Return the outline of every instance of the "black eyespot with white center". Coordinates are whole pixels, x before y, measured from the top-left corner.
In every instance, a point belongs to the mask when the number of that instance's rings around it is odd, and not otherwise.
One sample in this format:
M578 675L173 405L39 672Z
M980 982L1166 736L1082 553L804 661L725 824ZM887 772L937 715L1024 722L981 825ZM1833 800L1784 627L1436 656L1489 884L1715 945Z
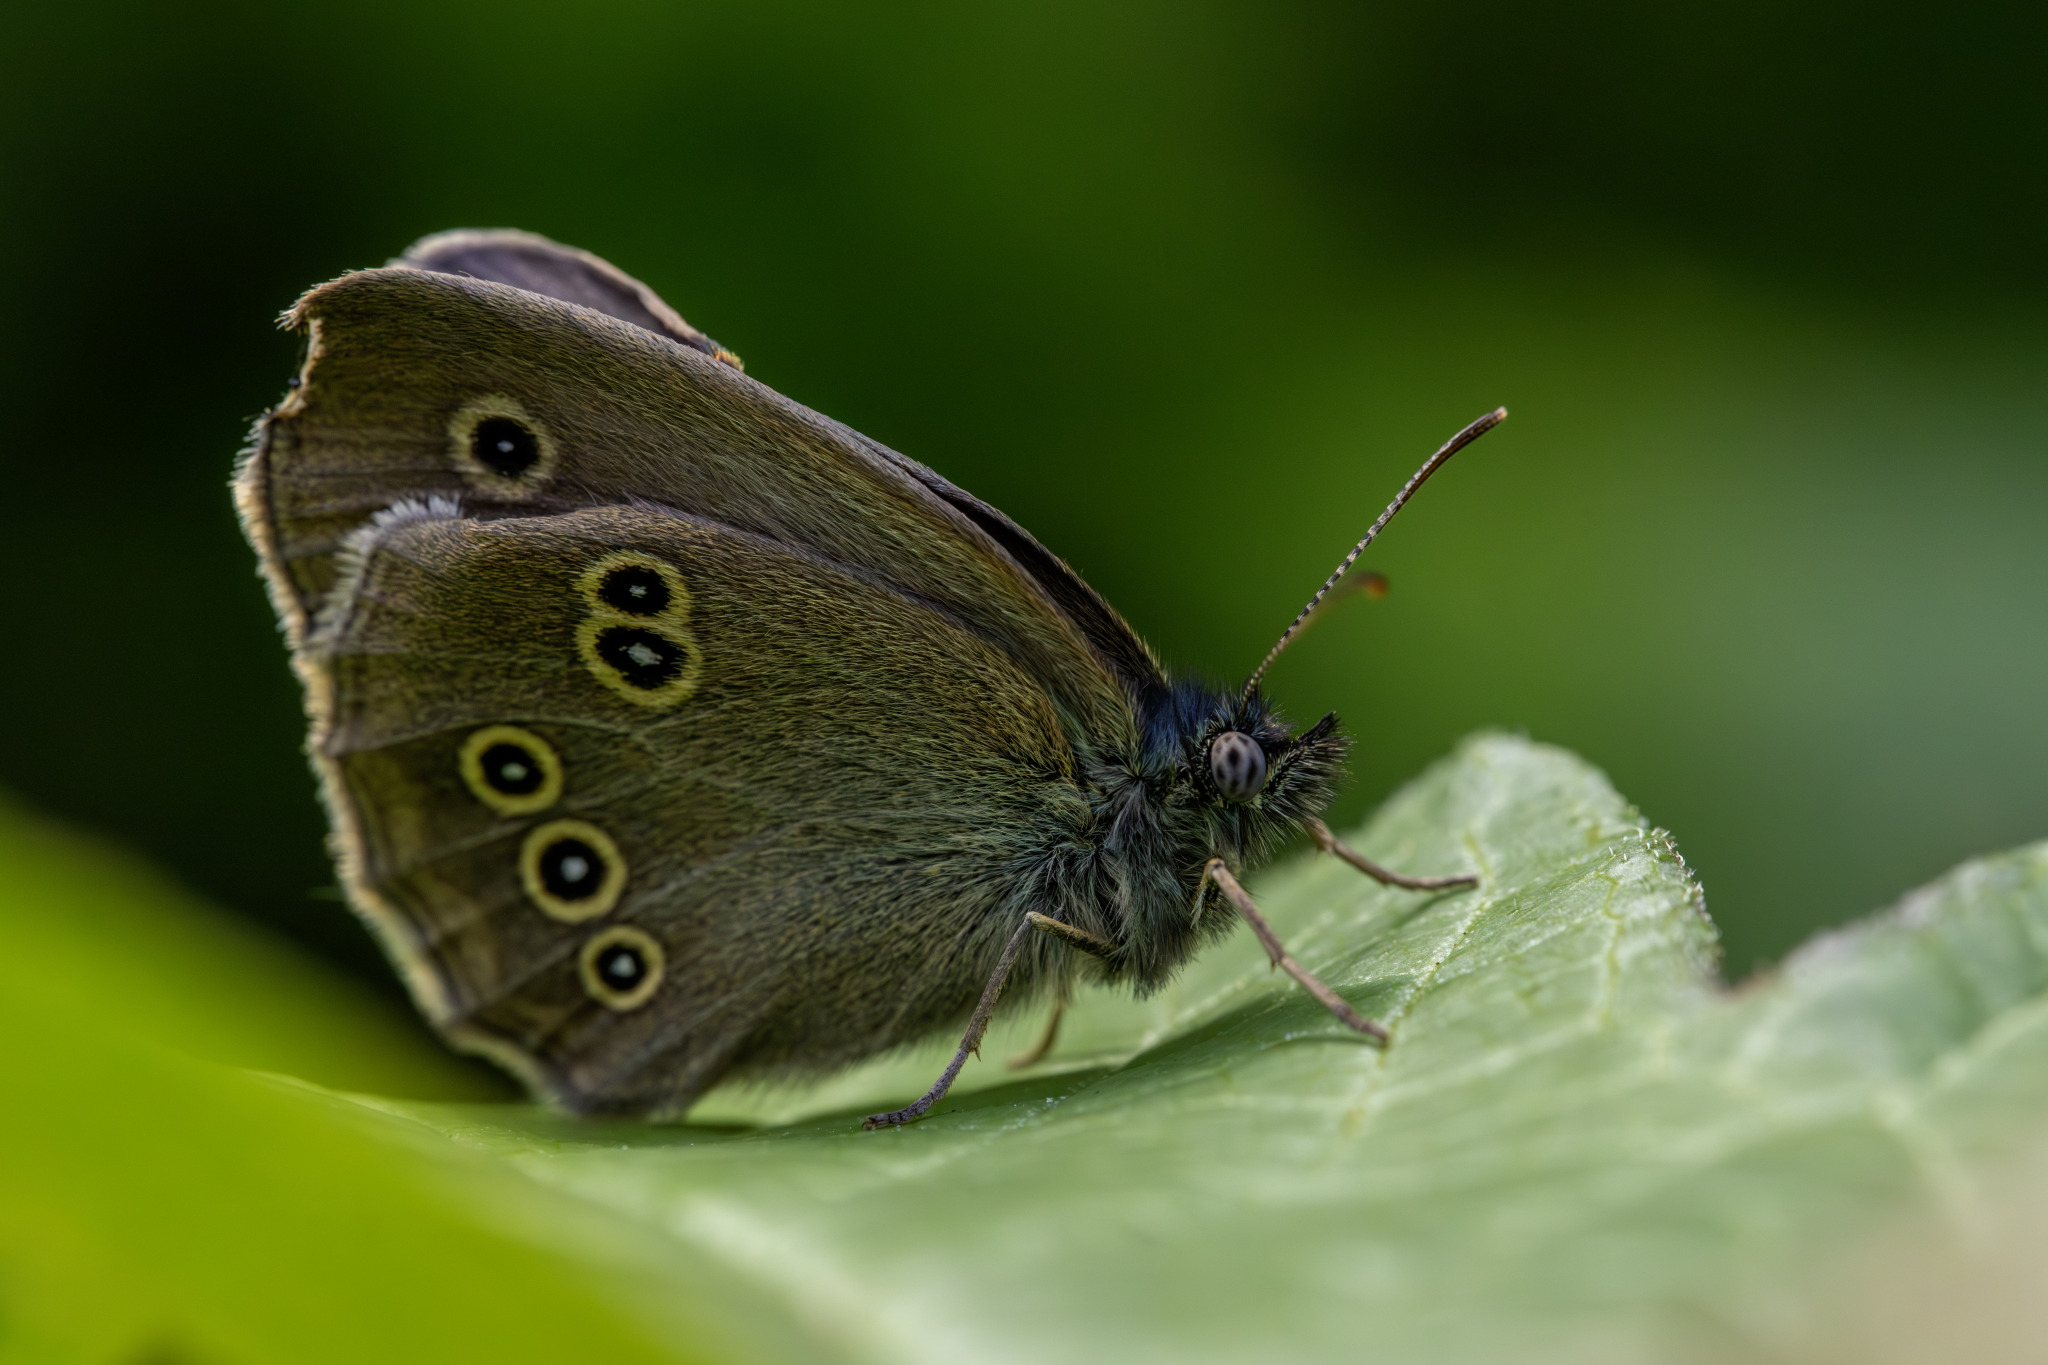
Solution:
M703 659L690 625L692 596L680 567L669 558L638 549L614 549L585 566L574 580L587 612L576 628L576 647L583 662L600 684L639 706L662 709L677 705L697 690Z
M579 962L580 975L587 994L608 1008L619 1011L634 1010L651 999L661 983L665 968L665 955L659 942L643 931L629 925L617 925L597 933L584 945Z
M1227 799L1239 802L1249 801L1264 787L1268 773L1268 763L1262 747L1248 735L1237 731L1226 731L1216 735L1209 745L1208 754L1210 777L1217 790Z
M528 815L547 809L561 797L563 781L561 763L551 745L538 734L512 725L491 725L473 732L464 740L458 758L459 771L470 792L487 807L502 815Z
M524 474L539 462L542 452L540 442L534 431L518 419L507 416L485 417L476 424L471 439L471 452L479 464L506 478L516 478Z
M549 482L555 471L558 453L555 441L546 426L513 397L501 393L476 396L449 415L447 428L450 461L472 487L490 496L519 499Z
M613 626L599 631L595 639L595 652L629 685L650 692L660 689L681 676L685 660L684 649L676 642L656 632L633 627Z
M607 571L599 582L598 595L605 604L622 613L635 616L657 616L668 609L674 596L662 574L647 564L625 564Z
M644 955L634 945L622 943L609 946L599 953L596 959L596 972L607 986L616 991L629 992L636 988L647 978L649 971Z
M538 759L521 744L501 742L488 747L481 756L479 765L484 781L500 794L508 796L526 796L539 790L546 777Z
M555 840L542 849L539 858L540 880L551 894L561 900L574 903L588 900L600 894L605 878L606 868L604 856L584 840L565 836Z
M571 923L598 918L615 907L628 879L624 860L615 842L599 828L583 820L563 819L549 822L531 831L522 844L519 861L520 879L530 901L551 918Z

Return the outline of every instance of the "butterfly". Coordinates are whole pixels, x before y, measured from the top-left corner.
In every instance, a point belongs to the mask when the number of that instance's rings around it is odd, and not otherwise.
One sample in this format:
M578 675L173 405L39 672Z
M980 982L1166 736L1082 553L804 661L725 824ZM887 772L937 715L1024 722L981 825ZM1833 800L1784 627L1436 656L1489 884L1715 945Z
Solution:
M1066 996L1080 979L1148 991L1244 919L1276 963L1355 1031L1385 1035L1285 952L1239 879L1300 833L1386 883L1429 891L1473 886L1475 876L1400 877L1347 848L1319 820L1339 781L1346 744L1333 715L1296 731L1260 691L1263 672L1414 489L1505 412L1482 416L1423 466L1241 688L1173 677L1098 593L1019 525L929 469L771 391L645 286L597 257L523 232L459 231L425 238L388 267L354 272L310 290L284 319L305 337L304 361L284 400L259 419L234 481L241 522L260 559L308 703L310 742L348 899L375 930L421 1009L453 1045L493 1059L572 1112L677 1117L719 1080L818 1074L967 1021L959 1053L927 1095L866 1125L909 1123L942 1098L1003 997Z

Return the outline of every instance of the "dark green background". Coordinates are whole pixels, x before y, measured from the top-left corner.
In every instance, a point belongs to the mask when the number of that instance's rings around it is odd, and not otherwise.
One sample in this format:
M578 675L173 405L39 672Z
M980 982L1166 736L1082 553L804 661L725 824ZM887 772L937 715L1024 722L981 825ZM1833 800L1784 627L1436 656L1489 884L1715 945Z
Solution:
M911 454L1005 508L1086 573L1178 665L1241 676L1413 466L1443 435L1498 402L1515 417L1434 483L1367 560L1394 580L1387 602L1350 605L1277 668L1274 687L1301 717L1337 708L1362 738L1347 820L1475 726L1512 726L1583 751L1682 841L1740 972L1974 853L2048 834L2048 471L2041 415L2048 371L2048 23L2039 7L1734 4L897 6L886 15L821 4L263 4L14 6L0 44L6 498L0 502L0 783L144 850L208 893L382 980L384 969L331 891L292 684L224 487L248 419L280 393L293 349L269 324L299 290L446 226L519 225L594 249L645 278L773 386Z

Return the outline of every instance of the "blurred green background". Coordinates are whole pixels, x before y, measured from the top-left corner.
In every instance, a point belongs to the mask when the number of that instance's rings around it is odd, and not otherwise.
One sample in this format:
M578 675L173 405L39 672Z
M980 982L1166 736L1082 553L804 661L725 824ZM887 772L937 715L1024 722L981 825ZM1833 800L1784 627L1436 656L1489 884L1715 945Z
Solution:
M1419 460L1445 435L1497 402L1515 416L1436 481L1366 561L1393 580L1386 602L1348 606L1279 665L1273 687L1300 718L1338 709L1362 741L1340 817L1352 820L1472 727L1520 727L1602 764L1701 870L1735 976L1973 854L2048 834L2048 444L2039 421L2048 379L2048 10L2016 5L1489 3L840 7L826 4L122 3L11 7L0 51L1 392L11 419L0 513L0 781L36 806L135 846L208 896L397 991L332 888L292 681L224 487L247 421L281 392L294 348L270 323L301 289L449 226L519 225L595 250L648 281L774 387L926 462L1009 512L1088 575L1175 664L1240 677Z

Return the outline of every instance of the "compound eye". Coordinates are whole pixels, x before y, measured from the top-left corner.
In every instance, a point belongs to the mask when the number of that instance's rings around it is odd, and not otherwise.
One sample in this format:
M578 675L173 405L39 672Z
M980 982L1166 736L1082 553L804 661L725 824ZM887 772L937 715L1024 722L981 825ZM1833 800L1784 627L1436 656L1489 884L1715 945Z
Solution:
M1245 802L1257 795L1266 782L1268 771L1266 756L1260 745L1249 736L1237 731L1224 731L1212 740L1208 751L1211 780L1223 796L1232 801Z

